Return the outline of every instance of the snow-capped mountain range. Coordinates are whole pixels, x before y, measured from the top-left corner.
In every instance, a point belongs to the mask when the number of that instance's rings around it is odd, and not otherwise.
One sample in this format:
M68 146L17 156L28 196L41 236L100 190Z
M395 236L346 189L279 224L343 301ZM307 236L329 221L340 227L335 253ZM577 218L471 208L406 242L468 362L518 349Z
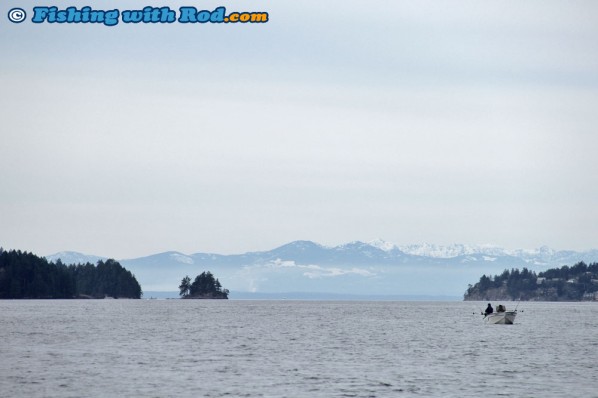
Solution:
M399 246L379 239L368 242L371 245L380 248L381 250L390 251L397 249L407 254L436 258L452 258L461 256L481 254L489 256L509 256L521 258L538 265L546 264L550 263L557 253L558 257L577 256L580 252L570 251L557 251L545 246L534 249L519 249L511 250L490 244L484 245L476 245L454 244L446 246L426 243Z
M556 250L544 247L532 250L510 250L490 245L477 246L458 244L446 246L423 244L400 246L379 239L365 243L357 241L331 247L308 241L295 241L271 250L230 255L206 253L185 254L177 252L166 252L139 258L118 260L122 265L134 273L145 291L175 291L184 275L194 276L206 270L213 272L230 291L270 293L287 292L299 292L378 295L436 295L461 296L469 284L477 282L482 274L490 275L499 274L505 269L526 267L537 272L550 268L576 264L580 260L588 263L598 261L598 249L583 252ZM86 255L74 252L61 252L46 257L51 261L61 260L65 264L96 262L104 257Z

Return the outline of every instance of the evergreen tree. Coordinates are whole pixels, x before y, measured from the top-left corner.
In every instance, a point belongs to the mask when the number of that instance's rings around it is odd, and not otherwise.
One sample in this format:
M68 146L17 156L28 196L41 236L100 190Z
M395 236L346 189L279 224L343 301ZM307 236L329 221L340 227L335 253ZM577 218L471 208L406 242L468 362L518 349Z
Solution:
M587 265L581 262L570 267L566 266L559 268L551 269L541 272L537 275L526 268L506 270L502 274L491 277L483 275L475 285L469 285L464 297L467 300L489 300L493 299L508 300L526 300L567 301L590 300L595 299L595 294L598 290L598 263Z
M70 298L82 296L101 298L107 296L133 298L140 298L142 294L141 287L133 275L114 260L99 261L97 267L92 264L83 264L66 266L60 260L55 263L50 263L45 259L26 252L0 250L0 298L18 299L23 298Z
M178 294L182 297L185 297L189 295L191 286L191 280L189 276L187 275L182 279L181 284L179 287L180 293Z
M186 287L184 282L189 283L191 279L185 280L189 277L184 278L179 288L181 292L181 296L184 298L228 298L229 291L227 289L223 289L221 284L210 271L204 271L194 279L193 283L189 285L188 294L184 295L182 290Z

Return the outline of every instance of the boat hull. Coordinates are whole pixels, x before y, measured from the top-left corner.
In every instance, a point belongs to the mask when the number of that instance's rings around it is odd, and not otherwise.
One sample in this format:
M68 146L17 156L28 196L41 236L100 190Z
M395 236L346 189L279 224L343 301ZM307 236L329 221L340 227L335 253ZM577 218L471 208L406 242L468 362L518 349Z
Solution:
M496 313L490 314L485 317L485 321L490 324L513 324L517 313L516 311L507 311L505 312Z

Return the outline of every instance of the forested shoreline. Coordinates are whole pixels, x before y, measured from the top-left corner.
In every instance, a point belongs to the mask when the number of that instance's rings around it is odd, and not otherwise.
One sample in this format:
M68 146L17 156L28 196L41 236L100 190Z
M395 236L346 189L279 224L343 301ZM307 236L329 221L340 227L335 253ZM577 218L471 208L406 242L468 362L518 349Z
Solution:
M500 275L488 276L484 274L475 285L470 285L464 295L464 300L519 300L542 301L591 301L598 300L598 263L592 263L588 265L583 262L579 262L573 266L566 266L546 270L537 274L527 268L506 270Z
M141 287L135 277L115 260L98 261L96 265L90 263L71 265L65 265L59 260L55 263L49 261L32 253L14 250L6 251L0 248L0 299L60 299L83 298L130 298L139 299L142 295Z

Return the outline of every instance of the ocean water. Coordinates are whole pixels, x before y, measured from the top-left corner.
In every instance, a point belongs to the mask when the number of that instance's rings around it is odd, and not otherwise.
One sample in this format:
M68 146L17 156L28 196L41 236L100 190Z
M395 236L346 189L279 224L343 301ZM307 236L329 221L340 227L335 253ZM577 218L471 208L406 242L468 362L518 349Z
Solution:
M486 325L479 314L486 303L468 302L375 302L140 300L87 300L33 301L0 301L0 397L417 397L598 397L598 303L521 303L515 325Z

